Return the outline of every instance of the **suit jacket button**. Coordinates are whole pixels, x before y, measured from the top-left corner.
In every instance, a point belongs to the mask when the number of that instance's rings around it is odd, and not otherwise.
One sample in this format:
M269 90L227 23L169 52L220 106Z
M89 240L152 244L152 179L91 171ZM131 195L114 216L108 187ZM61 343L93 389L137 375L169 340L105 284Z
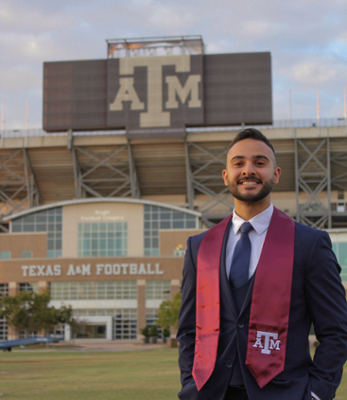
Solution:
M244 323L243 322L239 322L238 324L238 328L244 328Z
M227 368L231 368L233 365L231 361L229 359L226 363Z

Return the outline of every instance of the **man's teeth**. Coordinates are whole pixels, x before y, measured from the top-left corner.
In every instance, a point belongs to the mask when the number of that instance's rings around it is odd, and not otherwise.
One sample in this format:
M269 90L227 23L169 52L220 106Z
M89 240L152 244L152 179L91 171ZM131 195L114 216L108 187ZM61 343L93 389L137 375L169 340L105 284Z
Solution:
M258 182L252 181L245 181L241 183L243 184L241 185L253 185L257 183Z

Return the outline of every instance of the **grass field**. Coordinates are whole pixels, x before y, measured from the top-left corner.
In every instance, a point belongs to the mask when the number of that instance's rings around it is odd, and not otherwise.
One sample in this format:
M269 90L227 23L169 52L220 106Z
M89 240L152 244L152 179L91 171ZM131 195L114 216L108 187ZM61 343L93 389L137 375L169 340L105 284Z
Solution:
M177 363L177 349L159 348L155 350L116 352L42 352L31 350L15 350L10 353L0 353L0 387L1 399L52 400L176 400L180 387ZM347 371L345 371L345 377L339 389L336 399L341 400L347 400Z

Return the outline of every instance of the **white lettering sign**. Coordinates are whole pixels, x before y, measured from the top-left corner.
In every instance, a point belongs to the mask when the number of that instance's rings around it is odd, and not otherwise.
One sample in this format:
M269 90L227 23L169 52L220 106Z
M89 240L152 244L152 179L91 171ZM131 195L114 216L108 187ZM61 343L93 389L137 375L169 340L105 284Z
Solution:
M165 272L159 268L161 264L157 263L153 265L149 263L139 263L141 264L133 263L117 263L113 264L109 263L97 263L93 269L91 264L83 264L77 265L73 264L69 264L66 274L68 276L91 276L93 270L97 276L133 275L161 275ZM22 265L23 277L37 277L58 276L62 276L62 270L61 265ZM275 348L276 343L272 344Z
M95 211L94 215L88 216L81 216L81 221L86 222L109 222L122 221L124 220L124 216L115 215L111 215L111 214L109 210L95 210Z
M257 335L255 344L252 346L257 348L257 347L261 348L261 353L266 354L271 354L271 350L280 350L280 344L281 340L278 340L278 334L276 333L269 332L257 331ZM263 340L262 342L262 338L264 338Z
M29 266L23 266L21 267L23 271L23 277L41 277L50 276L61 276L61 265L31 265Z
M120 75L134 75L134 67L147 67L147 111L140 112L140 128L157 127L170 127L170 112L163 110L163 103L162 72L163 66L175 66L176 72L190 72L190 55L180 55L182 56L148 57L127 57L119 59L119 65ZM168 86L168 99L165 104L167 109L174 109L178 108L178 103L176 95L184 104L190 95L189 108L199 108L202 106L199 97L199 83L201 80L201 75L189 75L187 81L182 85L176 76L168 76L165 80ZM110 111L123 111L123 101L129 101L131 110L145 110L145 104L141 102L134 86L134 78L128 77L121 77L119 81L120 86L114 100L109 107Z
M69 264L69 268L67 274L69 276L83 275L81 276L91 275L91 265L89 264L85 265L85 264L74 266L74 264Z
M101 264L96 264L96 275L160 275L164 274L164 271L160 270L159 262L155 264L154 267L150 264L146 264L142 263L138 264L134 263L126 264L128 263L116 264L103 264L99 263Z

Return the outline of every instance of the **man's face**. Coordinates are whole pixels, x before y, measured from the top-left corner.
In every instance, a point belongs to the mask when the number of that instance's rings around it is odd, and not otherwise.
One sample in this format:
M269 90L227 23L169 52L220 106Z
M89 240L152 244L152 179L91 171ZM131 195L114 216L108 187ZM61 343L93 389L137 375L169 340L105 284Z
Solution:
M280 168L275 167L275 157L271 149L262 141L250 139L245 139L236 143L228 152L226 169L222 172L225 185L229 187L231 194L239 201L246 203L257 203L263 201L270 204L270 194L273 185L278 183L280 175Z

